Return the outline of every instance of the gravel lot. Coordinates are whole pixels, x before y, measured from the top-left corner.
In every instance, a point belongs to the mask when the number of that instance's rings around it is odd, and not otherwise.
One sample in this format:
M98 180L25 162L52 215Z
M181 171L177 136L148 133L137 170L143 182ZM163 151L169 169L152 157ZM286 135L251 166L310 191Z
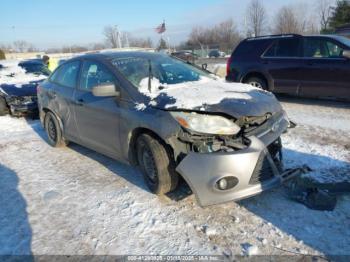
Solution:
M78 145L73 144L66 148L54 149L47 145L44 131L38 121L7 117L0 117L0 254L192 254L216 254L228 256L250 254L281 254L288 255L292 252L319 255L350 254L350 194L340 196L335 210L331 212L314 211L288 199L283 188L276 189L246 200L204 208L198 207L193 195L179 201L165 197L160 199L149 193L138 171ZM280 97L282 103L292 120L299 126L283 136L286 167L308 164L314 171L310 175L322 180L342 181L350 179L350 104Z

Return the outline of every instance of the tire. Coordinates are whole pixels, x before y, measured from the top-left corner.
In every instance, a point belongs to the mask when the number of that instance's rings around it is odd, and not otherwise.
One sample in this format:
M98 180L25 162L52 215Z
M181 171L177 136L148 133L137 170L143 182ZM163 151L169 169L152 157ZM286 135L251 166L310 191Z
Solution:
M244 82L245 83L246 83L258 88L265 90L268 90L268 87L266 81L264 79L257 77L251 77Z
M48 143L53 147L62 147L67 145L67 143L64 139L62 135L62 131L60 126L58 120L54 114L50 112L47 112L45 116L44 122L44 126L47 136Z
M8 112L8 108L6 102L6 100L2 97L0 95L0 116L3 116L7 114Z
M136 147L137 153L137 158L142 174L143 172L144 179L147 185L151 192L158 195L162 195L167 193L173 190L177 187L178 181L178 176L175 170L175 166L174 162L170 156L170 154L162 144L155 138L147 134L143 134L138 138Z

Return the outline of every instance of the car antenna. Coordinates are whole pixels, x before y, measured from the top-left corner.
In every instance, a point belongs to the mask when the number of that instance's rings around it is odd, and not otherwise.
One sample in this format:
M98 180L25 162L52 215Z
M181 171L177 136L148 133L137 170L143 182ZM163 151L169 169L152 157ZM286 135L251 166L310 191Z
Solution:
M152 60L148 59L149 71L148 87L150 94L151 92L151 81L153 78L152 70L151 61Z

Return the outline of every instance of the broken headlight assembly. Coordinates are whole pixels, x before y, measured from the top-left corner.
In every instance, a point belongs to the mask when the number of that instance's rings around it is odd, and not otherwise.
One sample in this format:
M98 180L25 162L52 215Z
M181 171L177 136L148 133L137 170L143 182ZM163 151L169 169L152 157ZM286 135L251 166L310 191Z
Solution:
M16 105L24 105L33 103L35 100L35 98L31 96L12 96L9 100L9 104Z
M224 117L216 115L201 114L193 112L179 112L175 111L170 113L174 118L183 128L199 133L205 134L224 135L235 135L239 133L241 129L239 126L232 121Z

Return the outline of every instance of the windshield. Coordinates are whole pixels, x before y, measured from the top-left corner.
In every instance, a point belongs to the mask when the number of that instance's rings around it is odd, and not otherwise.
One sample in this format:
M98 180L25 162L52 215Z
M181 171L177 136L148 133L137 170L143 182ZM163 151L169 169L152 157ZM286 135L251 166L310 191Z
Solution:
M350 47L350 39L347 38L342 36L336 36L335 38L343 44L347 46L349 49Z
M147 85L152 85L152 89L164 87L168 85L179 84L181 83L198 81L205 77L211 78L210 74L206 73L203 71L183 62L165 55L151 55L146 58L135 55L128 57L115 59L112 63L133 85L139 89L143 88Z

